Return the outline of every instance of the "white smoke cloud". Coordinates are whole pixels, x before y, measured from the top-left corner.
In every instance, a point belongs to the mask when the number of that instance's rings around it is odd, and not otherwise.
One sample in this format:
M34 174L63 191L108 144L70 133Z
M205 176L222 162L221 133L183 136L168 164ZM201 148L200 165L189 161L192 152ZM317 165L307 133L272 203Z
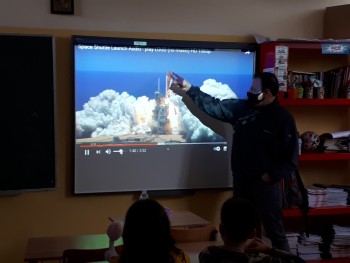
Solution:
M200 87L201 91L202 91L208 94L221 100L226 99L234 99L238 98L237 96L231 89L227 84L222 84L221 82L217 82L217 81L213 79L209 79L204 81L202 86Z
M148 134L157 129L157 123L154 118L154 111L156 104L156 100L144 96L136 98L126 92L119 93L113 90L105 90L98 95L89 99L83 106L83 110L76 112L76 138L82 138L104 136L115 136L127 134ZM181 124L176 123L176 128L181 127L181 131L175 131L186 136L187 141L199 141L204 138L211 138L211 140L217 140L221 137L205 126L194 116L189 111L179 95L170 96L168 102L172 103L171 107L178 116L178 120ZM200 90L220 99L237 98L236 94L226 85L211 79L204 81ZM171 119L175 120L174 115Z

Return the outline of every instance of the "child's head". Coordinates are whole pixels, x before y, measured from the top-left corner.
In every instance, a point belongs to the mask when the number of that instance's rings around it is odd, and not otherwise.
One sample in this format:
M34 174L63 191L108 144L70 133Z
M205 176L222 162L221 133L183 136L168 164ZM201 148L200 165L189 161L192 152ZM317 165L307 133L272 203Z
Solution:
M129 258L139 257L143 253L150 253L150 251L156 250L158 254L163 254L164 257L169 255L169 251L175 246L175 242L170 233L170 221L163 206L153 199L146 199L142 200L138 200L129 207L125 219L123 234L124 250Z
M220 232L222 236L224 241L226 240L234 243L246 241L248 238L252 238L255 233L256 228L259 222L259 218L254 205L248 200L236 197L232 197L227 200L223 203L221 210L221 217Z

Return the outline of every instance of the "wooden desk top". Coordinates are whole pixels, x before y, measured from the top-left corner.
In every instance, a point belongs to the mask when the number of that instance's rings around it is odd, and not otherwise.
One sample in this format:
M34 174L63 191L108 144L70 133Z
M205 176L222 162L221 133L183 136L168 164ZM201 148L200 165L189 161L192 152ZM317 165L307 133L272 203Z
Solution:
M24 262L48 261L53 260L62 260L62 255L64 250L68 248L78 248L82 249L95 248L108 248L108 238L106 234L97 234L95 235L68 236L56 237L46 237L32 238L28 240L26 249L25 253ZM223 243L220 241L209 241L205 242L183 243L179 243L176 245L188 254L190 258L192 263L198 262L198 256L201 250L210 245L218 245ZM122 244L122 240L120 239L115 242L115 246Z
M82 249L95 248L108 248L108 238L106 234L96 234L94 235L68 236L56 237L46 237L32 238L28 240L24 258L24 262L37 262L55 260L62 260L63 251L68 248L78 248ZM222 240L218 241L212 241L184 243L179 243L175 245L188 254L192 263L198 263L198 254L206 247L212 245L222 245ZM309 263L341 263L350 262L350 258L337 258L329 260L308 260ZM122 240L120 239L115 242L115 246L122 245Z
M211 224L210 222L193 213L189 211L174 211L176 212L171 212L169 215L169 219L172 227L184 227L199 226L203 226ZM123 221L125 219L122 217L116 217L112 219L115 220L119 220Z
M82 249L99 248L107 248L109 244L109 240L107 234L97 234L93 235L70 236L52 237L46 237L30 238L27 242L24 260L26 262L36 261L51 260L61 260L63 251L68 248L78 248ZM122 240L120 239L115 242L115 246L122 244Z
M210 222L189 211L181 211L179 212L174 212L169 216L170 222L172 227L184 227L199 226L203 226L211 224Z
M109 244L109 240L107 234L95 234L93 235L70 236L52 237L46 237L30 238L27 242L24 261L27 262L49 260L58 260L62 259L62 254L65 249L70 248L78 248L82 249L95 248L107 248ZM172 228L173 227L201 226L210 224L210 222L188 211L183 211L179 212L174 212L169 216ZM122 244L122 239L115 241L115 246ZM191 250L193 247L186 244L184 248ZM202 245L195 244L195 248Z

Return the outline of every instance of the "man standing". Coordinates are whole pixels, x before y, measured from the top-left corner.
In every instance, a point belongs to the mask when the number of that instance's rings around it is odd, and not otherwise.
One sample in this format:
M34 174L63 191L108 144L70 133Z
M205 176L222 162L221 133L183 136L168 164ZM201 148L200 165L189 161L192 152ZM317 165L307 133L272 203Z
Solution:
M217 119L231 124L233 128L233 137L231 163L234 195L249 199L257 208L267 235L274 247L289 252L290 250L283 223L282 204L282 198L279 181L283 178L291 178L298 165L298 134L294 118L285 108L280 105L276 96L279 90L279 84L275 74L268 73L255 74L246 100L238 99L231 99L219 100L203 92L197 87L192 85L178 74L169 72L168 76L172 79L173 83L171 87L175 92L177 88L182 89L202 111Z

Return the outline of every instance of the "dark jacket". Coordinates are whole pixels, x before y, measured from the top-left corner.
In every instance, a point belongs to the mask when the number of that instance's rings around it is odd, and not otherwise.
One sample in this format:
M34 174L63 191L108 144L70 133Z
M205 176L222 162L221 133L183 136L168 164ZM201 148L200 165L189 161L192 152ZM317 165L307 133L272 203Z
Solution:
M279 104L277 98L269 105L258 107L249 107L246 100L236 99L230 99L220 100L209 95L203 92L197 87L192 86L186 93L200 109L209 115L224 122L230 123L233 127L233 138L231 166L234 178L239 180L259 180L266 171L275 182L282 178L290 178L297 167L298 163L298 135L294 118L286 109Z

